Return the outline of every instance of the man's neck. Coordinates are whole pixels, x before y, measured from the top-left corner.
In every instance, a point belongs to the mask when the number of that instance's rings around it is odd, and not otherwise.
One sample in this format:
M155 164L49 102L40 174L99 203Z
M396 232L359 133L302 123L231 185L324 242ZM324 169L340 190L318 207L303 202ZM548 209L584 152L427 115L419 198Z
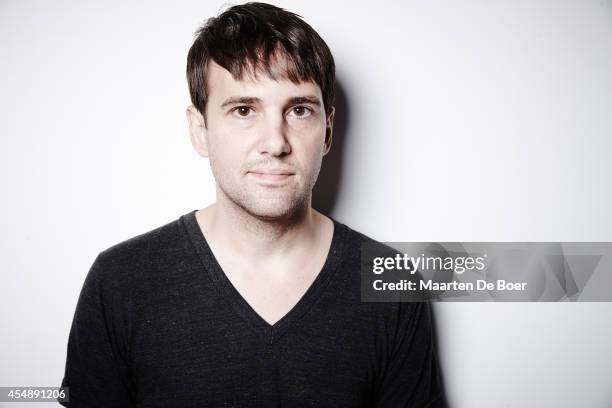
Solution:
M249 258L260 260L289 255L297 249L315 245L321 229L326 223L325 216L308 206L289 217L278 219L267 219L255 216L230 201L218 199L215 203L204 209L197 212L196 217L208 241L211 246Z

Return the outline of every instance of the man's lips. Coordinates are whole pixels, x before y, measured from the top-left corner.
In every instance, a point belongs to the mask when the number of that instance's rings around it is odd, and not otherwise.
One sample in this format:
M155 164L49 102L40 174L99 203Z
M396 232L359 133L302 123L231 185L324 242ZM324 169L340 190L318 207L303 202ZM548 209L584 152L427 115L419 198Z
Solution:
M266 174L294 174L294 172L289 169L283 169L279 168L275 169L261 169L255 168L257 169L251 169L250 171L251 173Z
M295 174L291 170L276 169L255 169L248 172L258 179L264 180L275 181L283 180Z

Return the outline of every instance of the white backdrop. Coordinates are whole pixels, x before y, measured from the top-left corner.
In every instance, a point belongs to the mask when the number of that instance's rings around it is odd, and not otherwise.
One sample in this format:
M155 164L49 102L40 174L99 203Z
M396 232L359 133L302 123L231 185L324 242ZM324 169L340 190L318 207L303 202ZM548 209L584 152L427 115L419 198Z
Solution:
M339 133L342 163L330 215L380 241L612 241L612 161L612 3L608 0L334 2L316 1L274 1L301 15L323 36L335 56L344 105L343 135ZM190 148L184 111L189 102L184 63L196 28L223 5L218 1L161 2L4 1L0 2L0 172L2 180L0 263L0 386L58 386L62 379L69 328L84 277L97 253L111 245L161 225L214 200L214 183L207 163ZM612 303L470 304L436 304L439 345L449 402L453 408L526 407L609 407L612 402Z

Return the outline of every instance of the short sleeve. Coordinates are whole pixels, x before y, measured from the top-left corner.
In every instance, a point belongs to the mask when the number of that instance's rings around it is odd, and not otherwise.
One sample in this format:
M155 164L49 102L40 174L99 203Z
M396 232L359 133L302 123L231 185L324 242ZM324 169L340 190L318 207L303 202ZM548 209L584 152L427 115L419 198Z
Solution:
M113 317L113 313L117 306L113 304L112 289L104 280L105 270L101 261L101 255L97 256L87 275L78 300L68 339L66 364L62 386L69 386L69 402L60 403L68 407L134 407L134 386L130 379L128 367L125 361L125 351L118 334L122 329Z
M447 408L433 337L432 309L429 300L421 302L404 302L398 303L398 316L393 336L393 344L388 345L389 354L385 360L385 364L377 385L375 408L406 408L410 407L421 408Z

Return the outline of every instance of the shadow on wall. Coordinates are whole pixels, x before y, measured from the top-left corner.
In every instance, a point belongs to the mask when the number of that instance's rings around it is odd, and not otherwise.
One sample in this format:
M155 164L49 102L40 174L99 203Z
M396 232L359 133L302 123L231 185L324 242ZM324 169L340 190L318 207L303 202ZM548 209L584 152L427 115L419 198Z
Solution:
M312 203L312 207L326 215L332 215L341 186L342 174L343 154L350 116L350 109L344 88L338 79L336 83L335 111L332 138L332 146L330 152L324 157L318 179L313 190Z

